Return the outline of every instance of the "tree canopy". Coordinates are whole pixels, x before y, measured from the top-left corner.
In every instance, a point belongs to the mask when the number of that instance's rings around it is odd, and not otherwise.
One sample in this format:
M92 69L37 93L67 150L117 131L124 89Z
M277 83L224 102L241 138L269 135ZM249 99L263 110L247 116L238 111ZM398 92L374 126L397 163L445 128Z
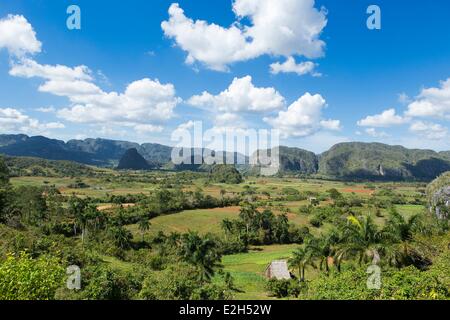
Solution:
M0 157L0 185L5 184L7 184L9 181L9 172L8 168L5 163L3 158Z
M214 182L219 183L238 184L242 182L243 182L243 180L242 176L238 170L233 166L229 165L216 165L212 167L210 174L210 179Z

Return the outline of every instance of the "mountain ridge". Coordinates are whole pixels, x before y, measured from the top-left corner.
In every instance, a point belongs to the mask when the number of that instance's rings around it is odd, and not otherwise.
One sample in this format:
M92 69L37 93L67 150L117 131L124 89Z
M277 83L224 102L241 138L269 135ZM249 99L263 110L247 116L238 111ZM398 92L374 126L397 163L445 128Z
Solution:
M300 148L280 146L280 169L281 173L308 175L316 174L321 176L348 179L363 179L402 180L407 179L432 180L440 174L450 170L450 151L437 152L432 150L418 149L411 149L398 145L391 145L375 142L371 143L357 142L343 142L335 145L325 152L318 154ZM96 138L90 138L83 140L70 140L66 142L41 136L29 136L21 134L15 135L0 135L0 153L10 156L33 157L42 158L50 160L67 160L91 165L115 167L128 150L134 149L154 168L172 168L176 170L189 170L193 166L172 166L171 159L172 147L154 143L147 143L139 144L134 142ZM247 171L254 173L254 170L249 170L247 165Z
M129 148L121 158L117 167L118 170L148 170L152 168L144 158L137 150L136 148Z
M334 145L327 151L321 154L319 158L319 168L318 173L328 176L335 176L349 179L357 177L362 178L373 179L377 178L382 179L422 179L427 180L434 179L442 173L450 170L450 157L445 153L439 153L433 150L417 149L411 149L398 145L394 146L380 143L347 142Z

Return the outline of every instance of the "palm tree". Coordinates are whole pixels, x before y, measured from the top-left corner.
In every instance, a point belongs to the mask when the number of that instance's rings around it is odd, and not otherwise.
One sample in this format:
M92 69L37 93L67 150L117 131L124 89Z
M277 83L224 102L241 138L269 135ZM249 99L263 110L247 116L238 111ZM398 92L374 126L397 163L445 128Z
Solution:
M311 266L315 267L315 264L314 264L312 251L308 250L304 247L300 247L294 251L292 255L293 255L289 260L289 266L292 268L297 268L299 275L300 279L300 283L305 281L305 270L307 265L311 265Z
M419 230L421 226L421 216L417 215L411 216L408 220L396 210L392 209L390 212L390 216L384 229L383 230L383 235L393 241L400 242L404 242L412 240L413 235L415 231Z
M99 229L99 225L103 222L105 217L104 214L97 209L97 205L93 204L89 204L85 210L83 214L83 218L85 221L85 232L86 234L88 230L91 231L96 231Z
M247 236L249 235L250 227L253 222L257 211L255 206L254 205L249 203L246 203L241 206L239 216L241 219L245 224Z
M229 234L231 234L233 229L233 225L232 221L227 218L223 220L222 220L221 224L221 228L223 229L225 233L225 237L228 242L228 238Z
M116 246L117 247L121 249L127 249L131 246L132 235L130 231L126 229L122 226L116 226L109 227L108 231L113 241Z
M210 280L215 272L215 268L220 266L221 255L218 250L216 242L208 237L210 236L201 237L195 232L190 232L183 235L181 240L180 249L180 255L184 261L193 265L200 271L200 281Z
M73 216L75 220L74 227L74 232L76 236L77 224L81 229L81 234L82 244L84 244L85 236L87 232L87 226L89 218L89 214L87 209L89 204L88 205L88 200L79 198L74 195L69 201L69 213Z
M275 220L274 232L274 236L276 240L277 241L281 244L282 243L286 243L286 242L289 238L289 221L287 216L285 213L281 213L283 214L278 215Z
M411 246L410 242L413 238L414 232L420 230L422 223L420 215L415 215L407 219L393 208L390 212L390 216L382 232L383 238L392 244L384 247L384 254L391 265L400 267L413 262L417 255L415 248Z
M329 274L330 266L334 265L334 255L336 252L336 248L335 246L337 243L333 233L331 233L324 236L317 238L310 238L306 243L306 250L311 253L313 257L319 259L319 268L321 271L325 268L326 273Z
M144 241L144 238L145 232L149 230L151 225L148 218L146 214L142 214L139 218L138 225L139 230L141 231L142 237L142 241Z
M232 222L232 233L236 235L239 241L244 240L245 243L247 243L249 239L249 238L246 232L246 224L240 220L235 220L233 221Z
M347 219L347 224L343 230L343 237L345 241L345 245L341 247L341 251L340 252L342 256L348 253L357 255L360 266L361 264L372 258L372 264L377 264L380 260L380 255L379 253L382 240L381 234L370 215L366 215L358 218L350 215Z

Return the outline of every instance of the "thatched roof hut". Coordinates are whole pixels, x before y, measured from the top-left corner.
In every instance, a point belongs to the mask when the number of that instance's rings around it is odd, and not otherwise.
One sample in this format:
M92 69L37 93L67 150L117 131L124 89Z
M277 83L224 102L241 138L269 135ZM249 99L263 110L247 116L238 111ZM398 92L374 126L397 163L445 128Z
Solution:
M265 271L265 276L270 279L275 279L280 280L287 279L291 279L291 276L288 267L287 261L285 260L275 260L270 263L267 267Z

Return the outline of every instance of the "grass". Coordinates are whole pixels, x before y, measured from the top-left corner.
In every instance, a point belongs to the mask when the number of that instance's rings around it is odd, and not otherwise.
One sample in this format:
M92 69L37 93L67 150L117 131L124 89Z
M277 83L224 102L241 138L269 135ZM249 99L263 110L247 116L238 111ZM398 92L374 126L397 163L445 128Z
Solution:
M155 185L138 182L126 182L121 183L115 182L106 182L101 179L95 178L85 178L81 180L89 186L88 188L79 189L69 188L68 186L75 183L76 179L67 177L65 178L41 177L17 177L9 179L14 186L33 186L37 187L46 186L54 186L64 195L70 195L74 194L83 197L90 197L105 198L108 194L113 195L139 194L141 193L147 194L156 188Z
M364 198L369 197L374 190L368 189L366 183L349 183L338 181L332 181L308 179L289 178L287 179L270 177L272 178L250 178L240 185L216 184L209 184L205 185L206 180L202 178L195 179L193 184L184 186L184 189L192 191L199 187L206 194L219 197L221 189L227 190L227 194L239 193L243 191L245 186L249 186L257 190L257 192L269 192L273 197L282 194L282 189L288 187L294 188L300 191L309 191L323 193L332 188L335 188L345 194L349 194L353 193ZM11 179L12 184L17 186L24 185L40 186L49 185L54 185L64 194L76 194L81 196L104 197L108 194L123 195L130 194L147 193L158 187L157 185L135 181L119 181L111 174L110 181L103 178L82 178L83 181L91 187L84 189L71 189L67 186L75 182L76 178L30 177L16 177ZM370 184L379 189L388 187L396 191L409 197L417 196L417 185L406 183L383 183L379 182ZM288 206L296 206L299 204L295 203Z
M253 299L257 300L264 299L270 299L266 292L265 287L266 280L264 276L265 269L271 261L279 259L285 259L289 258L294 249L298 247L298 245L273 245L269 246L265 246L255 247L247 253L224 256L222 260L224 267L224 271L229 272L233 277L235 281L235 285L240 291L235 294L235 298L242 300Z
M395 205L395 207L399 213L408 218L417 214L421 214L425 212L426 208L425 206L421 205Z
M132 272L133 270L133 263L123 261L115 257L109 256L103 255L105 256L101 256L101 259L111 267L112 269L124 272Z
M161 231L167 234L173 232L184 233L190 231L195 231L201 234L205 234L210 233L218 235L222 235L221 222L225 219L237 219L239 214L239 207L225 207L227 208L206 209L188 210L174 214L159 216L150 220L151 225L150 230L146 232L146 236L155 236ZM320 228L315 228L310 225L311 216L305 214L297 213L299 210L295 210L287 214L290 222L298 226L307 226L313 234L317 236L332 227L327 223ZM395 205L396 209L407 218L424 212L425 207L420 205ZM382 217L377 217L373 215L376 223L380 226L384 225L388 216L388 212L384 211ZM141 233L137 224L126 226L131 231L135 237L141 237ZM362 208L355 208L360 211L364 212L368 209Z
M173 232L184 233L190 231L196 231L202 234L210 233L217 234L222 233L220 223L225 219L237 219L239 212L239 207L228 207L226 208L192 210L184 211L180 213L160 216L150 220L151 226L147 235L155 235L159 232L162 231L167 234ZM139 236L140 232L137 225L131 225L127 227L135 236Z

